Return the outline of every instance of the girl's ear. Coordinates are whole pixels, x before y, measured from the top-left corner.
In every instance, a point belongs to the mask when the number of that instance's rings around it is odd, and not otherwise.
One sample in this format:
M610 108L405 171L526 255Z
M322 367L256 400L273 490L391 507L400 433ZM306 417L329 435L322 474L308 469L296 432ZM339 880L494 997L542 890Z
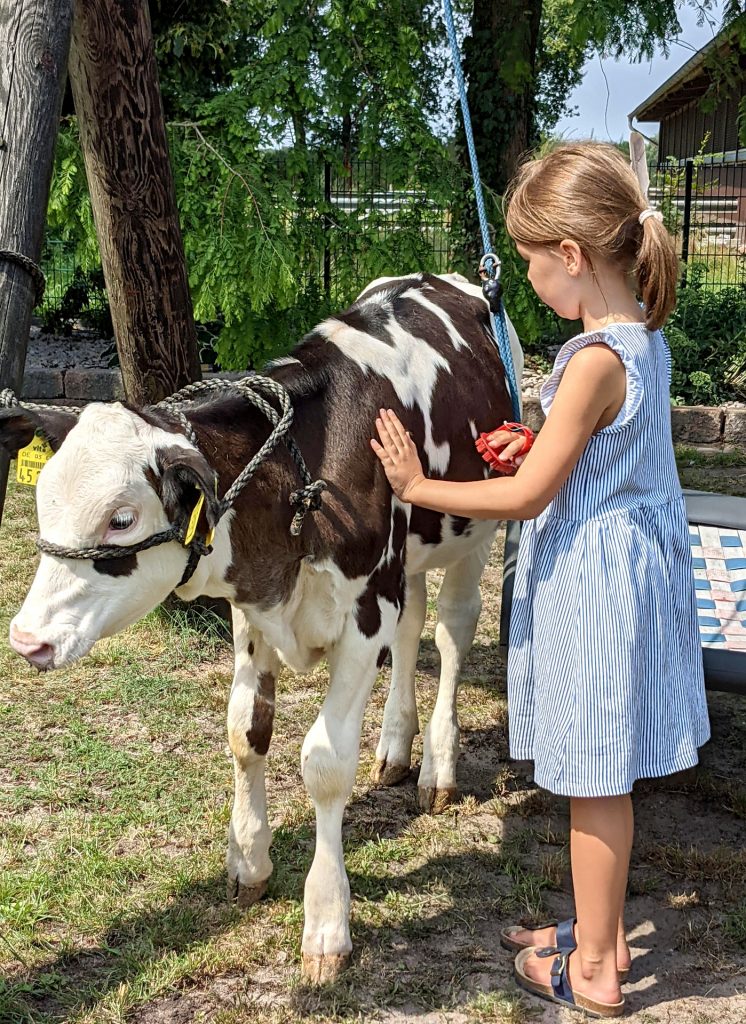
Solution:
M559 249L562 260L566 270L571 276L576 277L580 274L584 267L585 261L582 251L578 243L570 239L565 239L560 242Z

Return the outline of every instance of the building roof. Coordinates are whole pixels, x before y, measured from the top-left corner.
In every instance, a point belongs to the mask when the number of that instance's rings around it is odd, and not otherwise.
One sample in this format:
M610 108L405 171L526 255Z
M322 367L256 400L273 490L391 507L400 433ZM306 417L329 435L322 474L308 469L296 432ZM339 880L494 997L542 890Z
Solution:
M702 97L712 82L705 62L714 51L727 49L734 35L734 27L731 25L724 29L691 57L687 62L629 114L630 124L633 119L644 122L652 122L659 121L694 100Z

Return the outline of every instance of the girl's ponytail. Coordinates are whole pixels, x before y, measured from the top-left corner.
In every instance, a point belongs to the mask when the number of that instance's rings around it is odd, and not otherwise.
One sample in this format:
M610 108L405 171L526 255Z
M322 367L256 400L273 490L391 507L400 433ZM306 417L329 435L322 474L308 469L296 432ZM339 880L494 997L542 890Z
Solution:
M678 275L678 261L673 240L659 216L649 215L641 218L643 222L639 228L641 239L634 269L640 295L645 308L647 329L653 331L662 327L675 306Z

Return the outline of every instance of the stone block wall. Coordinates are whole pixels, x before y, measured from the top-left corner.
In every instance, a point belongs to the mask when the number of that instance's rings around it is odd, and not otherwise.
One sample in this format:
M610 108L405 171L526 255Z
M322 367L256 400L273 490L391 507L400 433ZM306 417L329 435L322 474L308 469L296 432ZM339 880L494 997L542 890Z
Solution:
M697 445L723 444L746 447L746 408L734 408L700 407L671 407L672 432L674 443ZM543 424L545 418L538 398L527 398L524 403L523 422L536 432Z

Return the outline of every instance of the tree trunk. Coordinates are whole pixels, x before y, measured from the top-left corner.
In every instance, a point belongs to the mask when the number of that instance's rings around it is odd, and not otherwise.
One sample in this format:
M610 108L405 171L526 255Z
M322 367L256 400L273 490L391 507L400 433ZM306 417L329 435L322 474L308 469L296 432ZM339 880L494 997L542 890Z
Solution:
M145 0L76 0L70 61L70 76L102 261L127 399L138 404L156 402L200 377L200 363L173 182L148 9Z
M502 195L523 154L538 141L535 123L536 56L539 43L542 0L505 0L498 4L491 0L475 0L471 35L465 42L465 69L468 85L468 96L481 175L487 187Z
M471 34L464 42L464 70L468 85L467 92L481 177L485 188L501 196L525 153L539 141L535 122L536 58L539 43L542 0L474 0ZM466 211L463 220L466 241L465 248L471 261L479 257L482 248L476 215ZM469 165L462 129L459 148L465 168Z
M41 257L42 242L60 111L65 83L74 0L15 0L5 6L0 29L0 248L22 254L38 265ZM16 262L0 259L0 387L10 387L18 394L22 383L32 311L35 304L35 283L29 272ZM0 457L0 516L4 502L8 467L7 456Z

